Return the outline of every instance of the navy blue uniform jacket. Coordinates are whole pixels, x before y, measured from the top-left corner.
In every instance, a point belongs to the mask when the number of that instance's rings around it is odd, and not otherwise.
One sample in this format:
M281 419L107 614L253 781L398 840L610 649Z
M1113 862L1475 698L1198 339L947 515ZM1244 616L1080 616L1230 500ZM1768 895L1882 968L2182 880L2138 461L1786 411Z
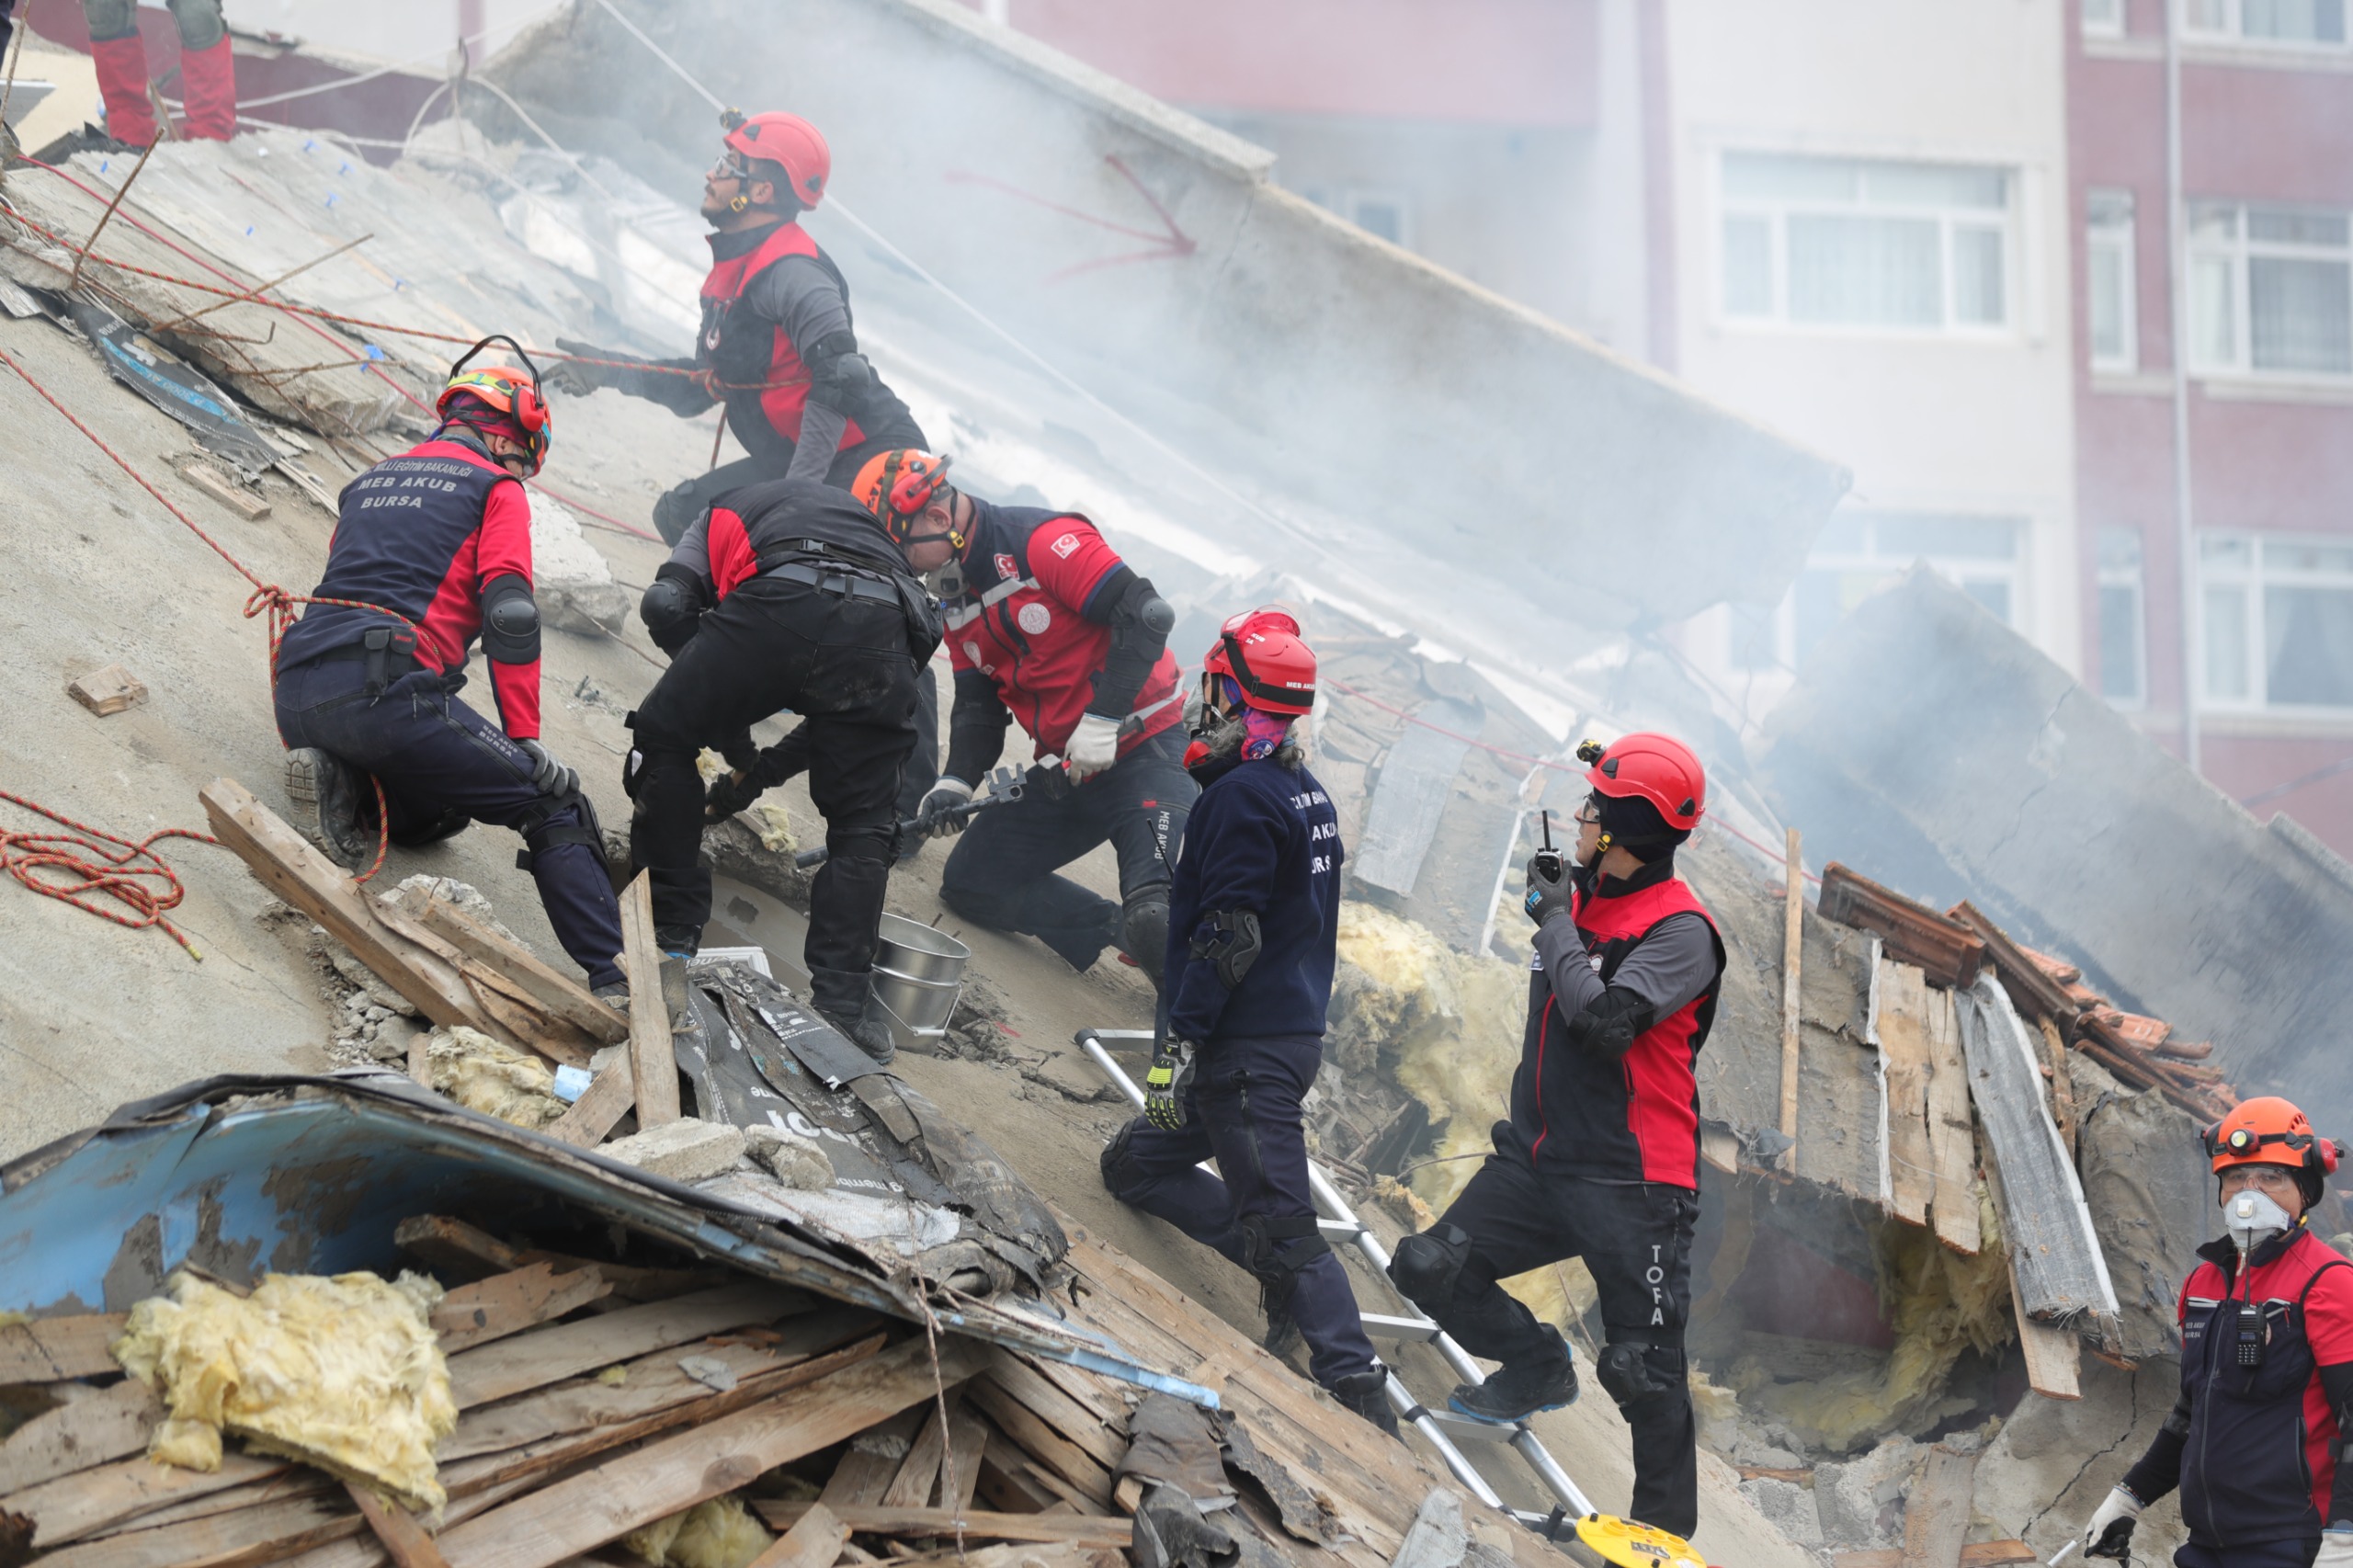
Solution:
M1306 768L1292 770L1270 759L1229 762L1222 772L1195 769L1205 787L1187 824L1173 876L1165 976L1170 1037L1203 1042L1216 1038L1322 1035L1334 976L1343 854L1336 812L1323 787ZM1212 937L1216 913L1247 910L1260 917L1262 948L1253 967L1231 994L1221 982L1213 960L1192 957L1192 939Z

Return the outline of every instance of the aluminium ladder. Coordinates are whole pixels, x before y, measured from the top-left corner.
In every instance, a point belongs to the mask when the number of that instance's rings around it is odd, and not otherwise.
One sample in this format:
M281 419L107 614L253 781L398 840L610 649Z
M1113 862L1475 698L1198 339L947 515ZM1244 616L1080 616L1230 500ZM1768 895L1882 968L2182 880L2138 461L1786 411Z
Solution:
M1418 1401L1390 1367L1386 1393L1401 1417L1427 1438L1458 1482L1485 1504L1499 1508L1548 1539L1563 1540L1573 1522L1597 1511L1524 1421L1506 1426L1477 1420ZM1513 1449L1559 1504L1549 1514L1508 1507L1458 1443L1458 1437ZM1392 1295L1398 1294L1389 1278L1390 1253L1355 1214L1320 1166L1312 1159L1307 1163L1311 1187L1320 1210L1319 1227L1328 1238L1354 1244ZM1401 1296L1397 1298L1408 1315L1361 1313L1364 1329L1377 1341L1430 1344L1461 1381L1477 1385L1484 1378L1469 1353ZM1147 1029L1087 1028L1078 1031L1074 1040L1139 1110L1144 1105L1144 1093L1108 1053L1107 1040L1153 1042L1155 1033Z

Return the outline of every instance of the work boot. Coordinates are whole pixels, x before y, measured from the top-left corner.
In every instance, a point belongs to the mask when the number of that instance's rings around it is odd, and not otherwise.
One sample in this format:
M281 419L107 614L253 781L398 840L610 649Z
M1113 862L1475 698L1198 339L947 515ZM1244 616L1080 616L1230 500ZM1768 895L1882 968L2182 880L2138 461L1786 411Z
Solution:
M376 847L375 837L361 818L360 778L347 765L325 751L303 746L289 752L286 764L286 789L292 806L292 825L344 869L356 872L369 864Z
M609 982L592 988L592 995L598 1001L625 1016L629 1013L631 1003L631 991L627 979Z
M665 926L656 926L654 932L655 943L664 956L681 960L693 958L699 949L700 928Z
M1481 1384L1458 1384L1449 1399L1449 1408L1461 1415L1497 1425L1516 1425L1540 1412L1563 1408L1574 1403L1580 1392L1573 1358L1564 1341L1558 1360L1548 1358L1535 1363L1506 1364Z
M107 134L117 142L143 150L156 140L160 129L148 96L149 74L143 40L135 32L129 37L92 41L91 51L105 107Z
M887 1026L866 1010L854 1017L821 1007L815 1009L821 1018L845 1039L855 1044L879 1066L888 1066L896 1055L895 1042Z
M187 132L190 138L230 141L236 131L236 94L231 40L224 36L207 49L181 51L182 99Z
M1403 1440L1400 1427L1386 1393L1389 1373L1377 1364L1372 1369L1339 1379L1329 1391L1338 1402L1392 1438Z
M453 836L471 825L472 819L462 810L451 807L431 822L389 835L391 844L407 849L422 848Z

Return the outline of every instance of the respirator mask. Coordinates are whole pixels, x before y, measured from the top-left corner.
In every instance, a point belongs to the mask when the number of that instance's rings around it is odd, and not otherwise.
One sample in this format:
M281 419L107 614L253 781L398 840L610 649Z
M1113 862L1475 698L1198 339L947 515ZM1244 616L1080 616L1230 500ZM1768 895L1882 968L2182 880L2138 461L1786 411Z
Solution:
M2290 1230L2295 1220L2269 1194L2250 1187L2234 1194L2223 1203L2226 1230L2244 1258L2265 1242Z

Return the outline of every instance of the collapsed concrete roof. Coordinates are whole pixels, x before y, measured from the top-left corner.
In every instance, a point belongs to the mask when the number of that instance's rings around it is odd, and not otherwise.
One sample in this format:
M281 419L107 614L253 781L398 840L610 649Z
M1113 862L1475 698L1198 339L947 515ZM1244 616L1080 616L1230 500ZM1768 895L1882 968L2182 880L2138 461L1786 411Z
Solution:
M787 106L821 124L834 148L836 182L809 226L843 257L859 296L985 345L999 366L1022 359L959 309L965 300L1218 476L1184 519L1233 549L1268 552L1420 629L1436 622L1484 652L1524 638L1679 619L1716 601L1778 599L1848 479L1846 472L1562 327L1369 236L1267 181L1272 156L944 0L798 0L784 6L725 0L693 11L583 4L517 41L492 72L561 142L608 153L666 191L690 193L716 140L712 106L628 29L642 30L710 93L750 108ZM1675 572L1596 574L1632 526Z

